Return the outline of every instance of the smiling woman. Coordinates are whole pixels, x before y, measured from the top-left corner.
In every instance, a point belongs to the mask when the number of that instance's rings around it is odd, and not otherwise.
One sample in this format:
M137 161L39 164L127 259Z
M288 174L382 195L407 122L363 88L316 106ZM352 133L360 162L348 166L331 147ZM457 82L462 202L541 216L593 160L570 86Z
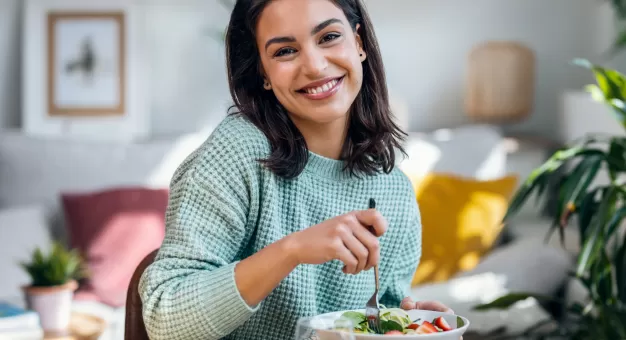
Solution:
M407 293L421 254L421 222L413 188L407 177L393 165L403 132L392 121L381 57L370 20L360 0L237 0L226 35L228 75L235 109L213 132L206 142L183 162L172 179L166 222L166 235L153 264L144 271L139 288L144 308L143 315L150 339L293 339L298 318L342 310L363 308L376 289L372 268L377 265L380 276L380 302L388 307L448 310L438 303L413 302ZM370 198L376 199L376 208L368 209Z
M309 0L305 1L240 1L236 4L227 34L227 60L232 92L238 110L263 131L272 146L272 153L265 164L281 176L296 177L306 165L308 155L307 150L335 159L344 159L349 170L355 173L371 174L380 170L389 171L393 166L396 149L401 149L399 142L404 134L394 123L390 108L382 59L371 22L359 0Z

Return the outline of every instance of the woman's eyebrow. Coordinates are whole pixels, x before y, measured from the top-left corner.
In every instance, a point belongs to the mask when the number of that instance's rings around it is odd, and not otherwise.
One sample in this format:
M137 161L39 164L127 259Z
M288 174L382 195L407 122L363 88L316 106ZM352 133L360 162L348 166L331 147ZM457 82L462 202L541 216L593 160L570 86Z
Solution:
M335 23L344 24L341 20L336 18L332 18L322 22L314 27L311 31L311 35L315 35L328 26ZM294 42L296 41L295 37L291 36L283 36L281 37L275 37L268 40L265 45L265 51L272 44L279 43Z
M334 23L344 24L343 23L340 19L335 18L331 18L331 19L326 20L319 24L314 27L311 32L311 35L315 35L328 26Z

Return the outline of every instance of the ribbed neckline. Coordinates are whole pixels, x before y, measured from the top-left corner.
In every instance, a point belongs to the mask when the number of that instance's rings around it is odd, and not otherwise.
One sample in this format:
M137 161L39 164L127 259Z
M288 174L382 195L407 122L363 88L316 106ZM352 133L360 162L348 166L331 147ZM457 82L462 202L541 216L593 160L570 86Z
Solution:
M308 162L305 168L305 171L323 178L334 180L358 180L360 177L351 176L349 169L344 171L344 161L328 158L312 152L308 150Z

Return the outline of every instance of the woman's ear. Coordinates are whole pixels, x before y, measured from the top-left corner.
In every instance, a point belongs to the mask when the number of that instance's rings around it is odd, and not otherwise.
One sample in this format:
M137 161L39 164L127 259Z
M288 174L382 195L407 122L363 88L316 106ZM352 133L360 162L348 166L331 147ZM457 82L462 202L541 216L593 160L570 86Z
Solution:
M357 48L361 62L362 62L366 59L366 55L365 51L363 47L363 43L360 34L359 35L360 24L357 24L355 28L355 37Z
M263 79L263 86L265 90L271 90L272 88L271 84L268 79L268 78L265 73L265 72L261 66L260 72Z

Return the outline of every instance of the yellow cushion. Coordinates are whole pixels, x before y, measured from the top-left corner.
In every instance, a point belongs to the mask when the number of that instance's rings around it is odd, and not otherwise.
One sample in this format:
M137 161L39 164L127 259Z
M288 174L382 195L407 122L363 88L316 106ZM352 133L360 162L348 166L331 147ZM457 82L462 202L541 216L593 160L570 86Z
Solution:
M431 173L421 178L412 178L422 218L422 257L412 282L414 286L420 284L444 281L461 271L470 270L477 265L483 254L490 250L502 229L502 220L507 210L509 202L517 186L518 176L510 175L498 179L482 181L474 179L458 177L451 174Z

